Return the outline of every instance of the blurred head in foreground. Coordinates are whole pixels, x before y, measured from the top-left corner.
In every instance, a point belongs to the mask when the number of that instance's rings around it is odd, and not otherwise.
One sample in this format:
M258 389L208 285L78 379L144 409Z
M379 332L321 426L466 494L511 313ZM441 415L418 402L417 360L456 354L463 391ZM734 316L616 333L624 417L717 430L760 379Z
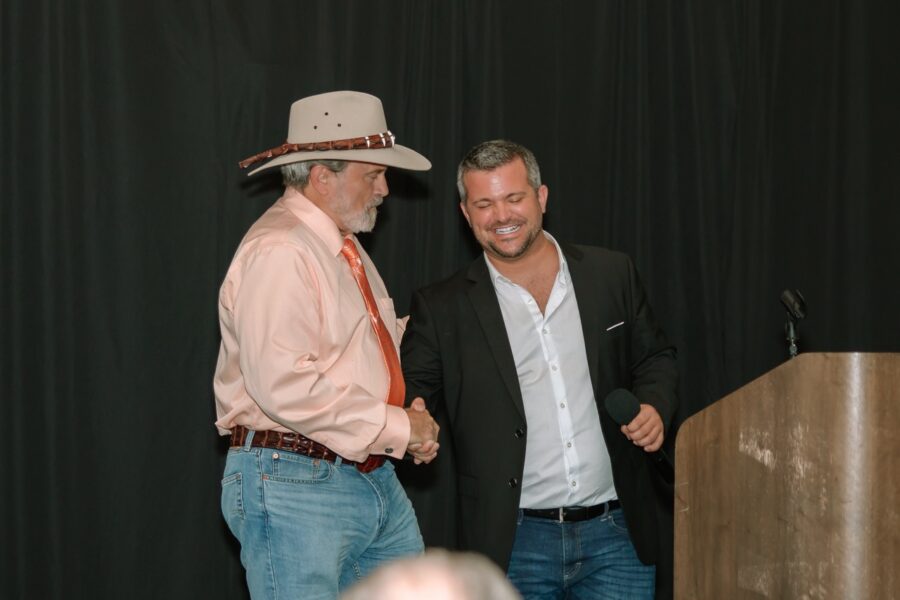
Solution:
M378 569L340 596L340 600L421 600L425 597L429 600L517 600L521 598L499 568L485 557L472 553L454 553L436 549L427 551L425 555L393 562Z

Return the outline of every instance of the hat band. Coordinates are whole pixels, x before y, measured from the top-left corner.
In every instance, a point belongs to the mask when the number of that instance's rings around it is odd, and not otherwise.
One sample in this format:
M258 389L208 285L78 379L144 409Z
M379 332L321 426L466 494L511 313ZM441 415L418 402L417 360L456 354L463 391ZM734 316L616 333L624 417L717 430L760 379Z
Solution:
M336 150L380 149L393 147L395 142L395 136L389 131L362 137L338 140L304 143L285 143L277 147L259 153L239 162L240 168L245 168L259 161L295 152L329 151Z

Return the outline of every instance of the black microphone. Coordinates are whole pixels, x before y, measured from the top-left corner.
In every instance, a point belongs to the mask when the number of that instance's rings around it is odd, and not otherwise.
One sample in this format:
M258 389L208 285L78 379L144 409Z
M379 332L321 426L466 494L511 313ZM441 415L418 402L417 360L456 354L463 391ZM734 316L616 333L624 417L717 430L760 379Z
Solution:
M793 320L798 321L802 319L806 316L806 304L805 299L799 290L793 290L787 289L782 292L780 298L781 302Z
M609 393L604 402L606 410L614 421L620 426L627 425L640 413L640 403L637 397L629 390L622 388L618 388ZM648 454L661 475L667 483L674 484L674 469L673 464L663 449L661 448L656 451Z
M798 352L798 348L797 344L799 337L797 334L797 323L806 316L806 302L799 290L793 290L787 289L782 292L780 299L788 314L788 320L785 326L786 339L789 344L789 356L792 358L797 356Z

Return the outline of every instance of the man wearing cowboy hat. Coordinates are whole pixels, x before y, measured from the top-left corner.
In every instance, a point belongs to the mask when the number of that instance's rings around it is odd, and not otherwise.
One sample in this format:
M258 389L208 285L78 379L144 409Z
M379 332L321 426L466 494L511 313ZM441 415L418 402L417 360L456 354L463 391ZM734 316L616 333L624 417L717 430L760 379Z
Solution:
M222 340L214 382L219 433L232 437L222 482L221 509L231 531L238 538L250 593L255 598L330 598L384 561L422 552L423 545L412 507L385 456L400 459L408 452L417 464L431 461L437 453L437 427L420 398L404 410L404 385L397 352L403 322L397 319L382 279L353 234L373 229L377 208L389 192L384 175L388 167L426 171L431 165L425 157L396 143L386 123L380 99L357 92L333 92L305 98L292 104L287 142L241 162L242 168L269 159L251 172L280 167L286 188L282 197L252 226L240 244L220 290L219 311Z
M428 468L423 486L410 486L429 544L481 552L503 567L524 598L653 598L655 565L667 560L671 542L671 490L656 472L652 453L661 447L677 403L675 353L656 323L633 264L625 255L600 248L559 243L541 227L548 196L536 159L528 149L503 139L476 145L459 164L457 179L462 212L485 253L451 278L415 292L402 345L403 367L409 394L424 397L443 426L442 457ZM623 420L604 401L625 396L634 410ZM662 572L660 590L665 590L667 573Z

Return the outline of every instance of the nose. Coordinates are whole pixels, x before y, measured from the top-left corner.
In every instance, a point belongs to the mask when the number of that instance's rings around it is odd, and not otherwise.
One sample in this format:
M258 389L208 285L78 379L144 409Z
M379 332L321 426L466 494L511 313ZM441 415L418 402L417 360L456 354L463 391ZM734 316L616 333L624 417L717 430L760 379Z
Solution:
M389 190L386 179L385 174L381 173L378 177L376 181L375 190L376 194L383 198L389 195Z
M506 202L501 201L494 204L494 213L495 219L499 222L505 222L510 218L511 212L507 206Z

